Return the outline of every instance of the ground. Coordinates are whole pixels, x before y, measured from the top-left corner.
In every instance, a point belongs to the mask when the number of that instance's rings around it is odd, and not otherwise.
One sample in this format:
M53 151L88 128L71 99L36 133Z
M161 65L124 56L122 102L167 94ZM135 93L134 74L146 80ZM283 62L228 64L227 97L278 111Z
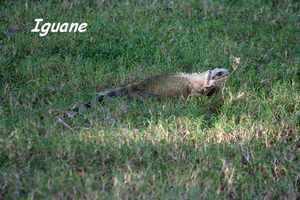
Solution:
M0 192L0 199L161 199L292 199L299 198L300 186L300 140L299 136L300 116L300 5L296 0L272 1L236 1L186 0L141 1L135 0L53 1L4 1L0 3ZM140 102L117 99L103 104L72 121L72 131L55 122L55 116L70 108L74 103L86 101L94 96L97 90L114 87L161 73L203 71L215 66L225 66L232 73L222 92L216 96L208 98L172 99L161 101L152 100ZM29 31L34 28L36 18L42 18L47 22L88 22L87 33L49 33L45 38Z

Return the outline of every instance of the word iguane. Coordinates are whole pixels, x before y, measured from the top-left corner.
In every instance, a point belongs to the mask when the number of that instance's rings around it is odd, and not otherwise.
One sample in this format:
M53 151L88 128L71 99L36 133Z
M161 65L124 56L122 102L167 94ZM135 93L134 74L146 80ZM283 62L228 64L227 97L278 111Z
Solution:
M40 18L39 19L35 19L36 24L34 29L31 30L31 32L38 32L40 37L43 37L47 35L49 31L53 33L56 32L86 32L88 24L86 23L80 23L82 24L76 23L66 23L68 22L62 23L48 23L50 22L44 23L39 29L40 22L42 22L44 20Z
M191 74L184 73L154 76L137 83L130 84L126 86L113 89L106 90L97 94L94 100L74 107L71 112L67 112L63 115L66 117L73 117L78 114L82 110L88 109L94 106L96 102L102 102L105 98L109 98L125 96L131 99L144 99L150 97L164 98L165 97L182 97L186 98L190 96L196 96L205 95L209 96L213 94L219 90L223 86L229 75L229 70L222 68L217 68L201 73L189 73Z

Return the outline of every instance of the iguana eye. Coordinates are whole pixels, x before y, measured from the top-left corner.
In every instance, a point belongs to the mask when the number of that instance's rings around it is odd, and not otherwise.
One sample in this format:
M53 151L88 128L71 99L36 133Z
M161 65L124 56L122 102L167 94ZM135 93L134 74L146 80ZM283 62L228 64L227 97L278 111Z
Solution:
M223 74L223 72L220 72L216 73L216 76L222 76Z

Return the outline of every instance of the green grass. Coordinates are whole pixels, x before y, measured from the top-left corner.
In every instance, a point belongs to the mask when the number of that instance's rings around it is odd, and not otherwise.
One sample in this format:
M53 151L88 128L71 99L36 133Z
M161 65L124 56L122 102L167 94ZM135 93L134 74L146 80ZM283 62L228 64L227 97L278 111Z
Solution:
M185 1L119 1L115 0L95 1L25 1L2 1L0 8L0 199L112 199L264 199L290 199L300 195L300 140L299 136L300 116L300 5L296 0L272 1L236 1L232 0L204 1L189 0ZM163 101L129 102L123 99L117 99L87 113L71 122L74 129L69 130L56 123L54 117L69 108L72 104L90 99L94 96L97 88L113 87L160 73L203 71L218 65L226 66L233 72L222 94L209 98L191 98L186 101L175 99ZM34 26L34 18L40 18L52 22L88 22L87 33L51 33L42 38L30 31ZM17 27L17 32L7 30L12 27ZM240 63L235 62L236 58L240 58Z

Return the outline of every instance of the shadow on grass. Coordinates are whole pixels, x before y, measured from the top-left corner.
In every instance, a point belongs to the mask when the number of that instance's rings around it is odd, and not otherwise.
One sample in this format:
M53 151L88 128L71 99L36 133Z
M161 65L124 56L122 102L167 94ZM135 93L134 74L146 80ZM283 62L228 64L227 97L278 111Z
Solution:
M88 128L92 128L100 125L104 127L129 127L135 129L142 129L146 128L151 124L156 124L160 122L169 123L167 122L179 118L187 118L199 122L202 128L210 128L217 119L223 103L223 100L219 94L218 96L208 97L191 98L186 100L181 98L165 99L160 100L156 99L147 99L143 101L135 100L131 100L124 98L116 98L107 100L104 102L95 106L72 120L68 120L68 123L71 123L78 130L83 127Z
M6 150L7 158L16 165L6 168L2 164L1 177L1 196L5 198L18 198L32 196L39 198L49 197L58 198L90 198L111 197L124 199L141 198L185 198L189 199L200 198L228 198L232 199L251 198L263 198L271 188L273 192L271 196L275 198L285 196L288 192L293 193L297 192L297 159L295 146L293 142L285 140L279 141L276 145L268 146L261 142L261 138L254 139L249 143L208 143L196 137L188 137L171 131L167 133L158 133L153 129L138 133L122 131L121 130L109 133L100 133L96 130L92 131L85 130L78 135L70 135L63 137L51 136L47 138L36 138L31 144L30 148L15 146L7 146ZM289 171L284 170L287 166L291 167Z

